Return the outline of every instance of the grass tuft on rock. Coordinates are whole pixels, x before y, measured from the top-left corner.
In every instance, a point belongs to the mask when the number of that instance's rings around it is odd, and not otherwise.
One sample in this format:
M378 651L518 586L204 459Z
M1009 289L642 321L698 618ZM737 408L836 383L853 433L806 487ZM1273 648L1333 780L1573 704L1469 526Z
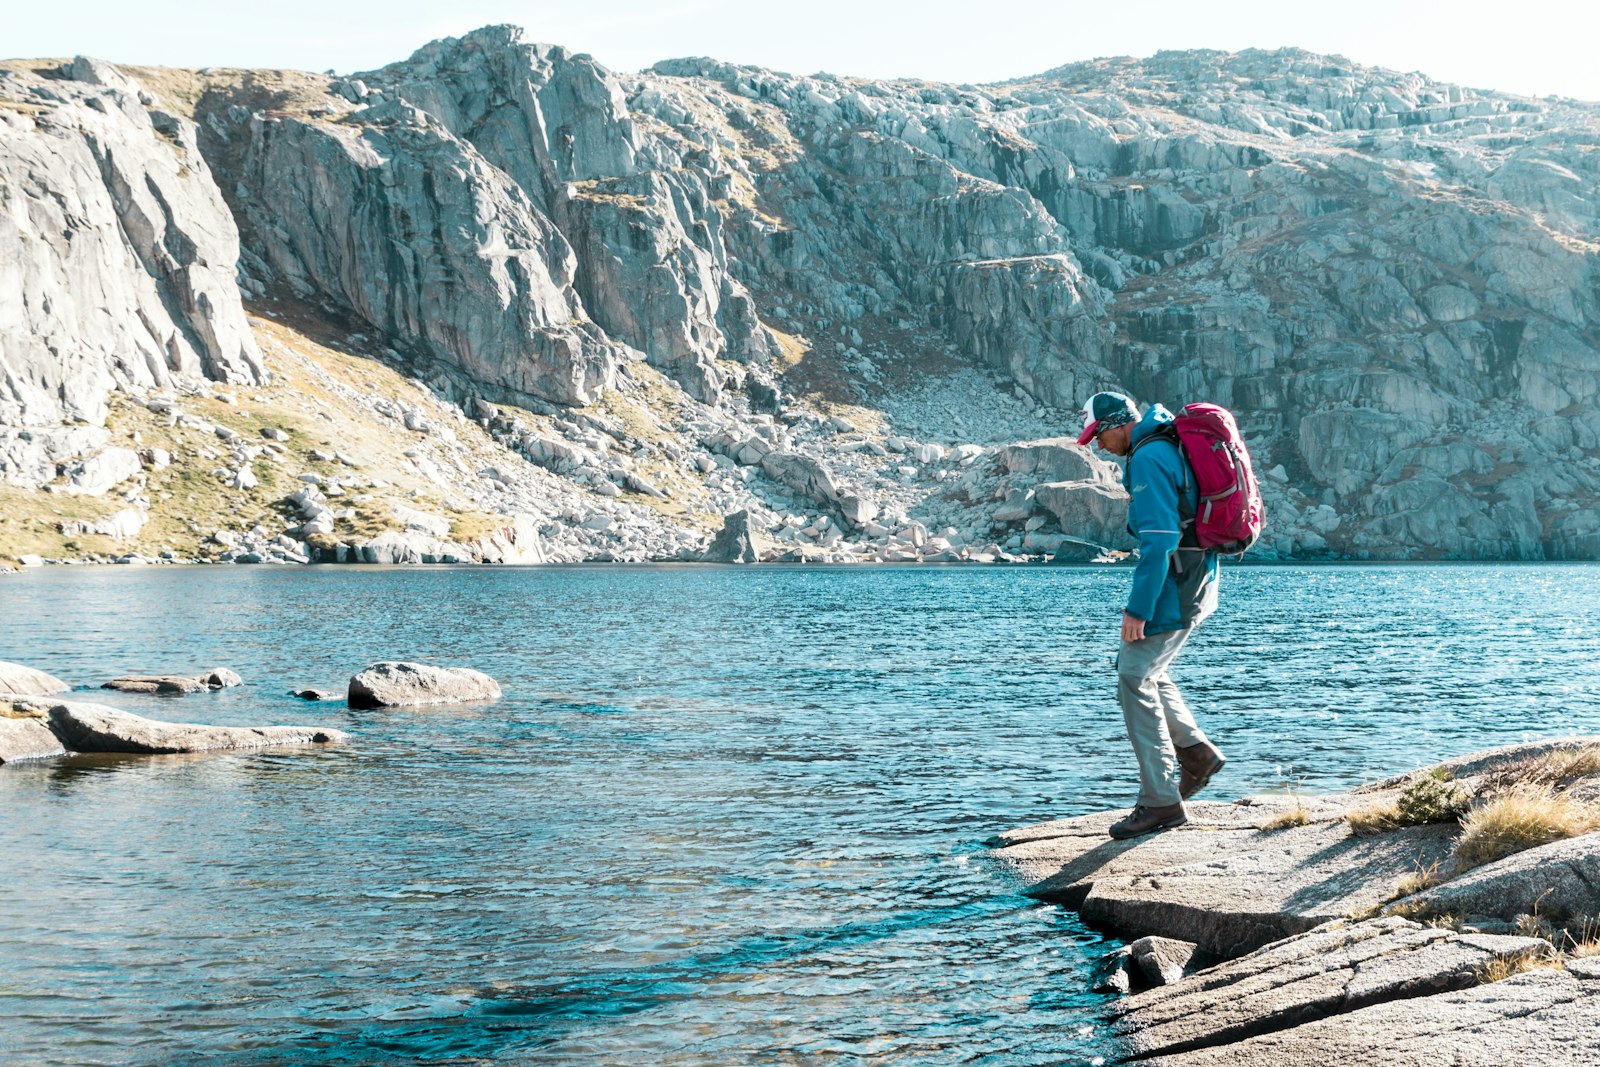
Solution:
M1562 969L1562 957L1552 949L1536 947L1506 956L1496 957L1479 969L1478 976L1480 983L1487 984L1502 981L1515 975L1538 969Z
M1551 749L1538 755L1525 758L1495 769L1484 776L1482 788L1486 793L1498 793L1520 784L1544 784L1561 787L1580 779L1600 775L1600 744L1580 744Z
M1393 801L1375 804L1349 813L1345 819L1354 835L1368 835L1386 832L1409 826L1453 822L1460 818L1472 798L1470 792L1453 780L1444 768L1434 768L1414 775Z
M1459 872L1486 864L1518 852L1600 829L1600 804L1582 801L1545 783L1523 782L1510 786L1469 813L1462 821L1464 831L1454 850L1454 861Z
M1284 812L1264 823L1261 828L1264 831L1274 831L1297 827L1305 826L1311 823L1312 819L1297 798L1296 807Z

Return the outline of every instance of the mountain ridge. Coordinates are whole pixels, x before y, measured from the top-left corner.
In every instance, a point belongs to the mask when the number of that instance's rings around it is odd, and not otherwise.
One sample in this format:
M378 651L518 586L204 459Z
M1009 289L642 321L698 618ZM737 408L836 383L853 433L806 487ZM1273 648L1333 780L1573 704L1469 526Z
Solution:
M690 57L629 76L501 25L430 43L389 66L352 75L122 68L79 59L53 80L10 62L0 102L12 138L99 116L125 115L151 157L191 152L227 208L208 230L238 226L238 307L350 324L342 344L410 374L440 403L514 443L496 473L559 479L536 492L473 487L470 512L525 516L557 558L689 558L725 515L745 509L789 558L1019 557L1078 541L1125 549L1116 529L1066 506L1070 494L1017 483L1013 444L1073 431L1073 410L1089 390L1119 386L1146 400L1214 399L1237 409L1264 471L1273 525L1262 551L1275 558L1593 558L1600 553L1600 421L1587 404L1600 390L1598 107L1484 93L1297 50L1167 52L1143 61L1095 61L989 86L790 75ZM43 501L85 458L82 431L26 445L0 427L0 478ZM574 418L626 398L645 454ZM16 280L25 295L74 276L59 261ZM161 374L127 376L107 357L118 391L161 388ZM34 161L12 188L61 184L47 161ZM0 353L10 383L45 373L37 354L22 374L10 343ZM1097 471L1081 492L1116 492L1094 459L1052 474ZM261 501L263 529L301 517L280 501ZM0 244L44 241L50 227L0 229ZM631 467L649 465L683 511L663 514L659 487ZM228 481L262 457L229 457ZM179 333L194 316L174 296ZM942 457L903 462L925 444Z

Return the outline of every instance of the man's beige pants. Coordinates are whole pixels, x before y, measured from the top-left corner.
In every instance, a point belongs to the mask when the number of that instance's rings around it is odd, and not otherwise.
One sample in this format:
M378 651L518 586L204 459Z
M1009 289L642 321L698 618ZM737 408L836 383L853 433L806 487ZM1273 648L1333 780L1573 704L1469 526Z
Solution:
M1207 740L1167 671L1191 633L1189 627L1122 643L1117 660L1119 697L1129 737L1139 766L1141 791L1136 804L1150 808L1180 803L1179 772L1174 746L1187 747Z

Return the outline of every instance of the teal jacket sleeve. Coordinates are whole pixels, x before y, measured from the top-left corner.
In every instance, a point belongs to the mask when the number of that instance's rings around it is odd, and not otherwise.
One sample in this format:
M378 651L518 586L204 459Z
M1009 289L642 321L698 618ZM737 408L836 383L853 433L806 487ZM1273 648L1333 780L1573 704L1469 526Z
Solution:
M1175 448L1152 442L1129 459L1127 483L1130 496L1129 529L1139 539L1140 559L1136 566L1126 612L1147 622L1152 619L1169 570L1169 558L1180 544L1181 532L1178 499L1180 488L1179 474L1165 461L1168 452L1173 463L1181 463Z

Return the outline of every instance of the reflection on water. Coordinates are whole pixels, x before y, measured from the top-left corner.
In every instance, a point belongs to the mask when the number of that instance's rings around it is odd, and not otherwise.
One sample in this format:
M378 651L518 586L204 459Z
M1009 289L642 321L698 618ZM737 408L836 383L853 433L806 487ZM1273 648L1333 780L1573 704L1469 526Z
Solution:
M1087 568L354 570L231 569L42 572L4 582L0 655L88 685L122 673L233 666L248 686L179 700L85 693L151 716L223 723L317 722L352 732L350 746L179 757L85 757L0 771L7 873L0 897L0 1061L57 1064L666 1063L1078 1063L1108 1053L1085 977L1104 940L1067 913L1019 897L978 843L1003 827L1128 803L1134 779L1109 672L1126 571ZM1217 795L1282 788L1333 789L1477 747L1600 728L1599 569L1586 566L1241 568L1229 572L1223 610L1187 650L1177 677L1231 758ZM368 712L290 699L290 689L332 685L384 657L473 665L499 678L507 698L479 707Z

